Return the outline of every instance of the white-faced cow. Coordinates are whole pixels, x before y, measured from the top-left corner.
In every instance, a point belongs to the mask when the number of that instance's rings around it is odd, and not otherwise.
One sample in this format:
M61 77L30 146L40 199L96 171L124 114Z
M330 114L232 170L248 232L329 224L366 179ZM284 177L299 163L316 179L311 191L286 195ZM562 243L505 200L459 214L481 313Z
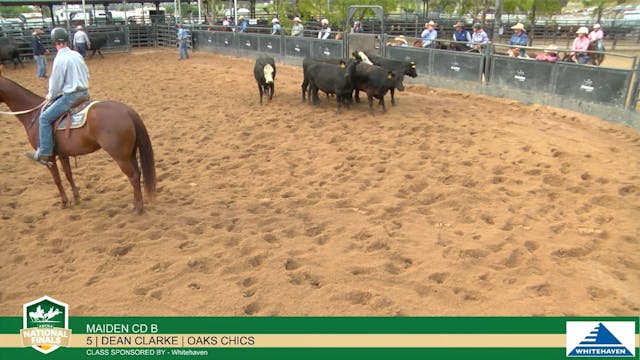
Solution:
M262 56L257 58L254 68L254 76L257 82L258 87L259 91L260 100L260 104L262 104L263 93L267 95L269 101L271 101L274 93L275 87L274 83L276 75L276 67L274 59L272 57Z

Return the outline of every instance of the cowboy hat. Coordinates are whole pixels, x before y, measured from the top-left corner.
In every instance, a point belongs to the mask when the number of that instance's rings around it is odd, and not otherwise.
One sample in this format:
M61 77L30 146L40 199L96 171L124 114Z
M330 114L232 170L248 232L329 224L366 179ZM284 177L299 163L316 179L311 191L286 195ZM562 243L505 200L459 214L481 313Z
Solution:
M293 18L293 22L301 22L301 19L300 18L296 16L296 17Z
M454 29L456 27L464 27L464 24L460 21L459 21L454 25Z
M436 26L436 23L435 22L431 20L431 22L430 20L427 24L426 22L424 26L426 28L428 26Z
M324 24L328 25L329 23L329 21L325 18L321 20L321 24Z
M241 16L238 17L239 20L243 20L245 17L241 15Z
M511 27L511 29L516 30L520 30L524 31L525 29L524 25L521 23L517 23L517 24Z
M585 34L585 35L589 33L589 31L587 27L580 27L576 32L576 34Z
M594 30L595 29L597 29L601 28L601 25L597 23L593 25Z
M277 18L273 18L272 21L272 23L279 23L279 20Z
M82 28L82 25L79 25L75 28L78 30L82 30L83 26Z
M395 37L394 41L399 42L401 42L405 44L409 44L408 43L407 41L403 35L399 35L401 36Z

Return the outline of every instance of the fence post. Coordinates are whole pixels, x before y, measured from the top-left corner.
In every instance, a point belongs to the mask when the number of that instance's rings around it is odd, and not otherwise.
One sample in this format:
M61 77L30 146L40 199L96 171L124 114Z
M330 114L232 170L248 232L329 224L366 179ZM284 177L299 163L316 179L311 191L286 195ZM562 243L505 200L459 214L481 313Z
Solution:
M640 89L640 62L636 61L638 60L637 56L634 57L635 73L635 79L631 87L631 94L629 103L626 109L632 111L637 111L636 107L638 106L639 97Z

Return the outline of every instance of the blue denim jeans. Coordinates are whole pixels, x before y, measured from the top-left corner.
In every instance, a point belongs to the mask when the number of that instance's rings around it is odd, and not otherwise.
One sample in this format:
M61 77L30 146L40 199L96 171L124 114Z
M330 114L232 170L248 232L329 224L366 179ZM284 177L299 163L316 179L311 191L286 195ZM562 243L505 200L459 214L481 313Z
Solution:
M179 59L188 59L189 57L187 47L187 42L188 41L184 40L180 43L179 50Z
M46 59L45 55L34 55L34 59L36 63L37 67L37 76L38 78L42 78L46 76Z
M39 144L38 153L42 156L51 156L53 153L53 141L52 124L64 113L70 109L71 105L79 99L89 97L88 90L78 91L73 93L65 94L59 97L42 112L39 119Z
M81 57L86 57L87 51L87 47L86 43L76 43L75 46L76 46L76 50L83 56Z

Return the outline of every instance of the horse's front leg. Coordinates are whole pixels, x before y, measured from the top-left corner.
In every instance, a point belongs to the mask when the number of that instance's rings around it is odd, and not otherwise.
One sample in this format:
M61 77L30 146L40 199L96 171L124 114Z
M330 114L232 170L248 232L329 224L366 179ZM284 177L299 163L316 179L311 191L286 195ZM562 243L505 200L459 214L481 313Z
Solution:
M70 204L68 200L67 196L62 185L60 176L59 172L55 158L51 161L51 165L49 168L55 183L58 188L61 198L61 206L62 208L66 208Z
M67 179L71 186L73 194L73 198L75 205L79 204L80 198L79 190L78 189L74 182L69 157L60 157L61 162L63 170Z

